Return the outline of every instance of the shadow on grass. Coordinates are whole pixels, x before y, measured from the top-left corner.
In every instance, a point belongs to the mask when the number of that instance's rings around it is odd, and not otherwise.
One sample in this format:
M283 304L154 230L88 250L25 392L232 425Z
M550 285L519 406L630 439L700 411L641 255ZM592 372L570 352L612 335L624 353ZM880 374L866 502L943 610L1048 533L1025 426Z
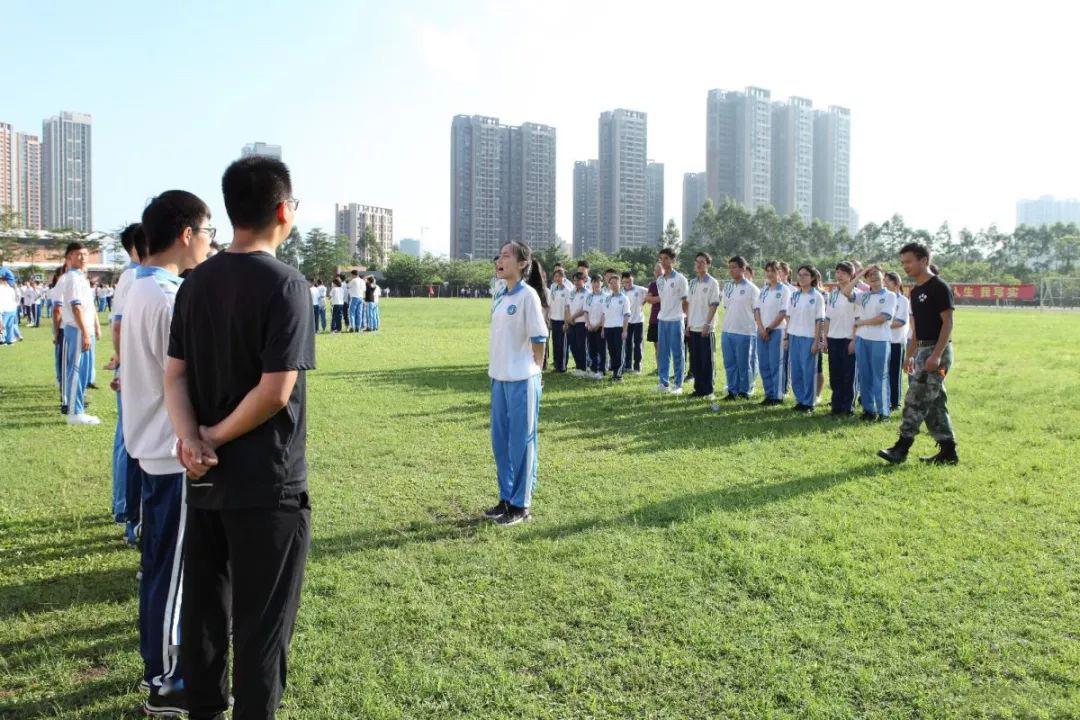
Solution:
M98 665L107 661L110 657L138 646L137 622L134 617L129 620L108 622L100 625L45 634L35 634L29 637L0 644L0 657L4 658L4 669L9 672L46 665L59 654L66 659L84 660L93 665Z
M313 537L310 554L315 559L345 555L357 552L398 548L408 545L471 538L485 521L478 517L460 517L429 521L414 521L401 526L347 533L328 537Z
M68 609L79 605L123 602L138 593L134 568L114 568L112 569L90 570L0 586L0 619L26 613L30 614Z
M37 700L13 701L0 700L0 718L69 718L90 705L100 702L102 698L109 698L107 704L80 715L86 720L115 720L127 718L143 718L138 697L132 695L133 688L124 680L100 678L81 682L74 688L66 692L53 694ZM108 672L107 667L91 668L91 675Z

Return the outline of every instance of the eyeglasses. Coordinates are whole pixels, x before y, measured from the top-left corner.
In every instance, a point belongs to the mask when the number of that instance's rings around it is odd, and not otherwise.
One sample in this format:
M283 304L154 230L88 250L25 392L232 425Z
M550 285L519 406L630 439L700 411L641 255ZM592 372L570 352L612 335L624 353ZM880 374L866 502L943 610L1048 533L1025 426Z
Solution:
M216 227L207 226L209 227L204 227L194 228L193 231L195 233L201 232L205 232L208 236L211 241L214 241L217 231Z
M294 213L298 209L299 203L299 199L292 198L284 202Z

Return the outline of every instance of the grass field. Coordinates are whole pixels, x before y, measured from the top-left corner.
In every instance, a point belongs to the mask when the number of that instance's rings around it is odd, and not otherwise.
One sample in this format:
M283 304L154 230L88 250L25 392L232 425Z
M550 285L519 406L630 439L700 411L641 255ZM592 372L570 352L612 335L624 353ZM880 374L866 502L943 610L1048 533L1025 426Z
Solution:
M958 314L957 357L949 391L963 464L956 468L887 467L873 455L895 438L896 423L870 426L742 403L712 414L697 400L652 395L652 376L631 377L619 387L548 375L541 411L540 476L533 523L503 530L473 519L496 499L487 425L487 305L484 301L394 299L383 304L383 333L318 337L318 370L309 374L309 441L314 535L282 718L825 718L1080 717L1080 314L963 310ZM125 548L108 516L114 399L108 390L94 391L91 411L104 418L101 427L67 427L58 415L47 332L37 329L21 345L0 349L0 718L135 718L138 694L136 553ZM928 453L934 443L920 435L914 451Z

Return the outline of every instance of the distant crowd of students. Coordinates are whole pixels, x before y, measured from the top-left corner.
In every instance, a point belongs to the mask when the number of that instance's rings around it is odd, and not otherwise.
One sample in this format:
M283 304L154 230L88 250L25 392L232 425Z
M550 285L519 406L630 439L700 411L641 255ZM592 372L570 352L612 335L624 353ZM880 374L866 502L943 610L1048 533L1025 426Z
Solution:
M331 306L331 319L329 331L333 333L348 332L377 332L381 325L380 302L383 292L373 275L361 276L360 271L353 269L350 276L344 273L336 275L332 281L332 286L328 291L321 278L312 279L309 291L312 304L315 332L327 332L326 302L328 298Z

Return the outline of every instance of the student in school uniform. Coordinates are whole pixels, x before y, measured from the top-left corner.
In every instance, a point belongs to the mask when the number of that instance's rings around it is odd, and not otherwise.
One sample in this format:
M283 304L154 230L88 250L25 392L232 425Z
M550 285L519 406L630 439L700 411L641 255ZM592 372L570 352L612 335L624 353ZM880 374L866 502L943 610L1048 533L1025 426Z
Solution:
M378 286L374 276L367 276L365 281L364 298L364 330L368 332L378 332L380 325L380 318L379 303L382 289Z
M838 286L827 294L824 332L829 364L829 380L831 391L831 415L836 418L854 415L856 372L855 356L852 341L854 334L855 304L843 288L851 282L855 272L853 265L843 260L833 269Z
M561 284L568 294L574 291L574 286L571 277L568 275L562 262L556 262L553 267L552 273L553 279L556 272L562 272L562 279Z
M139 626L144 665L144 679L150 689L143 708L150 716L187 711L183 668L180 657L184 530L187 509L184 468L175 455L177 438L170 421L164 398L165 368L176 293L183 282L179 276L202 262L210 251L210 244L216 232L209 224L211 212L200 198L181 190L169 190L153 198L142 214L142 224L148 251L125 298L120 364L124 434L129 452L142 470L142 543Z
M25 284L21 290L20 297L23 310L23 314L27 321L27 326L35 325L37 321L36 313L37 303L37 292L36 281L32 281Z
M720 304L721 289L719 284L710 272L712 258L707 252L699 252L695 257L695 277L691 280L688 291L687 324L687 335L691 348L691 369L694 379L694 396L712 400L714 393L714 371L715 337L713 331L715 315Z
M587 319L587 301L590 293L586 288L586 277L579 271L573 275L574 290L567 300L566 317L565 322L569 330L569 344L575 367L573 375L582 377L588 374Z
M363 321L364 299L366 288L366 282L361 278L358 270L353 270L351 279L349 281L347 287L350 300L349 311L349 318L350 332L360 332L364 327Z
M801 265L795 273L800 288L791 295L788 313L787 330L792 370L792 388L796 403L794 411L808 414L813 412L817 401L816 380L817 361L821 351L826 310L826 299L819 289L821 274L813 265Z
M657 282L663 273L663 269L659 262L655 262L653 268L653 279L648 286L644 301L650 305L646 336L646 341L654 347L654 359L658 364L659 356L658 335L659 323L658 319L660 308L659 292Z
M749 399L752 391L751 382L751 347L758 335L753 310L759 294L758 288L744 276L747 262L741 255L729 259L728 266L731 282L724 290L722 300L725 310L722 326L721 344L726 378L726 400Z
M616 274L610 274L608 284L608 294L603 301L602 321L603 335L607 351L607 363L612 373L612 381L621 382L624 368L624 349L628 334L628 326L630 315L630 300L620 289L620 277Z
M779 405L783 403L784 391L783 387L782 366L785 325L791 297L790 287L780 280L778 261L772 260L765 263L766 284L762 287L754 307L754 316L757 329L757 356L765 397L761 404L765 406Z
M326 332L326 314L324 302L324 290L320 286L322 281L312 280L309 287L309 295L313 306L314 332L319 332L321 326L322 331Z
M541 368L548 332L545 315L539 296L526 282L533 261L529 247L516 241L502 245L497 266L498 276L506 282L506 287L497 294L492 303L488 375L491 379L491 437L499 490L499 502L484 512L484 516L503 526L512 526L531 519L531 500L538 473L538 447L537 438L540 402L542 393Z
M885 274L885 287L896 296L896 310L890 325L890 348L888 376L889 380L889 403L891 412L899 409L902 393L902 367L904 360L909 328L910 306L908 298L904 294L899 274L891 271Z
M21 339L17 332L20 302L18 298L19 293L13 280L6 277L0 279L0 319L2 323L3 344L10 345Z
M854 280L845 287L855 306L855 352L860 399L864 411L862 419L866 421L884 421L891 415L888 400L888 365L891 337L890 324L896 309L896 296L883 287L883 273L878 266L872 265L856 273ZM868 291L853 290L853 285L864 278L868 282Z
M332 282L333 284L329 292L332 310L330 329L332 334L340 333L342 329L342 323L344 315L345 289L342 284L340 277L335 276Z
M350 296L348 288L348 276L344 273L340 273L337 277L343 290L342 321L343 330L350 331Z
M630 314L624 351L625 372L636 374L641 373L642 348L644 321L644 315L643 308L648 291L646 287L634 284L634 276L632 271L625 271L621 274L622 284L622 291L630 301Z
M605 368L605 345L602 325L605 296L601 288L602 278L598 275L594 275L591 279L591 292L585 302L587 326L587 344L590 378L596 380L603 379Z
M660 303L658 318L658 384L655 391L679 395L683 393L685 319L688 306L689 284L686 278L673 267L676 257L674 249L664 247L659 253L658 260L663 272L657 279L657 293ZM674 379L670 374L673 365Z
M62 265L55 270L48 290L50 322L52 331L54 350L54 363L55 377L60 399L60 413L66 416L68 411L68 403L63 380L63 364L64 350L63 346L62 295L63 287L61 282L67 271L66 258Z
M567 343L569 327L566 322L566 315L568 308L568 302L572 291L566 288L564 272L560 264L556 264L552 274L552 281L549 290L549 300L548 315L550 323L550 334L552 341L554 371L558 373L565 373L567 368Z
M66 264L70 268L61 279L61 311L64 339L64 349L62 375L65 389L63 395L68 401L67 423L74 425L100 425L100 419L85 412L85 394L92 377L93 348L95 340L100 336L100 326L94 303L93 292L84 272L89 253L81 242L68 243L65 253Z
M188 474L180 653L191 720L222 717L228 710L230 655L234 718L274 718L286 684L288 650L295 624L310 541L311 507L307 491L305 372L315 368L315 338L310 297L304 276L273 256L293 228L297 204L286 165L271 157L248 157L233 162L221 178L224 203L234 230L229 247L193 270L176 293L165 371L165 402L178 439L178 453Z

